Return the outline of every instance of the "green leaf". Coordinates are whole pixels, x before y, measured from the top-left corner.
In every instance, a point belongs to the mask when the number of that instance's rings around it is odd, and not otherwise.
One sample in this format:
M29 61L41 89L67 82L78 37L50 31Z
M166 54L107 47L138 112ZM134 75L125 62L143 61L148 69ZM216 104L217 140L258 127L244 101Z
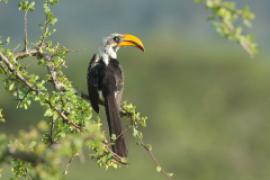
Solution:
M117 136L114 134L111 135L111 140L114 141L117 139Z
M52 117L54 113L52 109L47 109L44 114L44 117Z
M252 27L252 21L255 17L255 15L247 5L243 8L236 8L238 7L235 2L224 0L196 0L197 3L200 3L205 5L207 9L211 12L211 14L208 19L213 22L212 23L217 32L223 37L231 41L234 41L238 43L250 56L254 56L257 52L257 43L252 40L247 40L250 35L245 33L247 28Z
M6 40L6 44L9 44L10 42L10 37L7 37Z
M161 172L162 168L161 166L157 166L156 169L157 172Z
M9 91L13 91L15 88L15 82L11 82L13 83L10 83L8 89Z
M19 3L19 10L22 11L26 11L24 12L30 11L34 11L35 9L35 1L30 2L27 0L21 0Z
M6 122L5 121L3 114L3 110L1 109L0 109L0 123Z
M58 2L58 0L50 0L48 1L50 5L56 5Z
M28 9L30 11L34 11L35 9L35 1L33 1L29 4Z

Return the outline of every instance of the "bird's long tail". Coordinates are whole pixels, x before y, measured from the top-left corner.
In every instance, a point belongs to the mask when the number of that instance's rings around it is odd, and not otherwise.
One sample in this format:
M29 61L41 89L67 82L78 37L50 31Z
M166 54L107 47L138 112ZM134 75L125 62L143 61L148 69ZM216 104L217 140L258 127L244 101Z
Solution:
M110 136L112 136L114 134L116 137L116 139L112 147L113 152L122 157L127 157L127 149L125 141L122 130L122 128L120 120L120 115L119 108L118 108L114 94L110 94L112 95L107 95L105 98L105 106L108 124L109 126Z

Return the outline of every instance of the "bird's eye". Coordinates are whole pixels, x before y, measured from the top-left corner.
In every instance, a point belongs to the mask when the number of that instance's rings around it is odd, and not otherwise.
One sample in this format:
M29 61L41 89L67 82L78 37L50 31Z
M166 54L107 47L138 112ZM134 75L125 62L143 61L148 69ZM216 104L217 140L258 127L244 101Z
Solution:
M112 39L117 43L121 42L120 41L120 37L116 36Z

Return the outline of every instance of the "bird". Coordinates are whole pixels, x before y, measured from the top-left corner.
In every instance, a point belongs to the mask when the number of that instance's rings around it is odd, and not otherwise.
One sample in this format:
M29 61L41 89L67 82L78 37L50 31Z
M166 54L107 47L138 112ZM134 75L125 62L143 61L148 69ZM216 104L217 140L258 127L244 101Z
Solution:
M120 115L121 105L124 87L124 75L123 70L117 58L117 53L120 48L125 47L135 47L144 52L144 45L142 41L134 35L130 34L113 33L108 36L104 38L101 45L96 53L92 57L89 64L88 69L87 76L88 94L91 105L94 110L99 114L99 105L104 105L106 114L107 121L109 129L110 139L113 142L111 148L114 153L123 158L126 158L128 153L127 147L122 130L122 126L120 121Z

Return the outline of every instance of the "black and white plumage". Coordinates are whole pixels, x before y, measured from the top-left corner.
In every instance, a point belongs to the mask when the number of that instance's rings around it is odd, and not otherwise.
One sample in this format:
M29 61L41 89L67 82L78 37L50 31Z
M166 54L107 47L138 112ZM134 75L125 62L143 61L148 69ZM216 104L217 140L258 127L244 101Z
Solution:
M90 62L88 69L87 82L90 101L93 108L98 114L99 110L99 105L104 103L109 128L110 136L115 135L116 139L112 147L113 152L122 157L127 157L127 149L124 137L120 120L120 109L124 87L124 79L123 72L117 59L117 52L121 47L128 46L133 46L137 47L142 50L144 50L144 47L140 39L130 34L122 34L114 33L104 39L102 46L100 48L98 53L94 54Z

